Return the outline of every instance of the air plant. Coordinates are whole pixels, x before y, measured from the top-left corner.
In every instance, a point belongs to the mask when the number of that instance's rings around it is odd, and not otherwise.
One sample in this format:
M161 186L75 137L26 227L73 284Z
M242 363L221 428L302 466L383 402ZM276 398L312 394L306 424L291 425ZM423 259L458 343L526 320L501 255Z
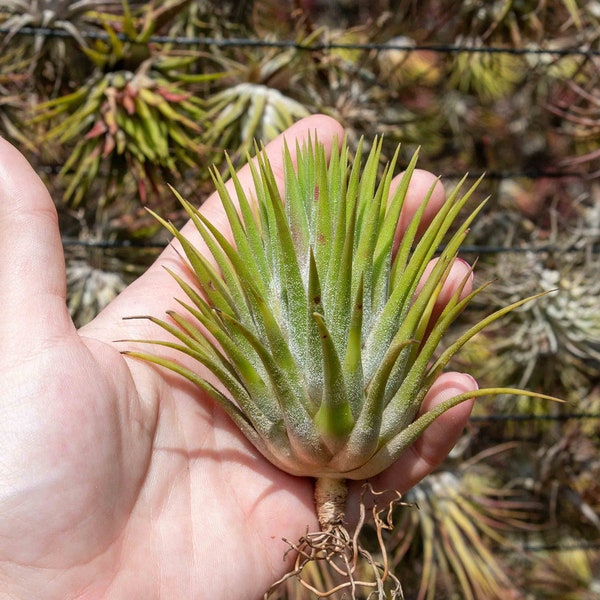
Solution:
M195 278L191 284L171 271L186 297L179 311L168 311L168 321L152 315L143 316L174 336L172 341L148 341L185 354L213 372L223 387L219 389L194 371L164 356L134 351L126 352L181 374L213 397L264 457L290 475L315 477L315 502L322 531L308 534L292 547L299 549L300 563L291 575L302 579L302 568L313 560L332 560L332 554L348 567L361 557L372 567L373 582L356 581L353 568L346 569L343 587L355 594L356 586L368 586L381 598L386 578L398 596L401 584L365 550L345 528L344 519L348 480L365 480L385 470L443 412L470 398L509 392L503 387L461 393L415 419L429 388L454 355L473 335L528 300L520 300L482 319L435 357L436 349L452 323L482 288L462 296L471 274L467 274L442 313L434 314L434 305L470 226L484 202L460 221L459 214L476 189L474 185L462 195L458 185L417 242L417 231L431 192L427 195L397 249L394 243L396 227L417 158L413 156L396 191L388 198L398 151L378 182L377 172L382 140L375 140L363 166L362 144L350 165L348 147L344 142L327 163L324 146L314 139L297 148L297 171L293 166L289 148L284 151L286 189L285 202L278 190L269 160L262 152L250 166L256 189L257 206L253 207L237 176L233 175L240 213L217 171L212 172L235 239L231 245L219 229L183 198L179 198L218 266L218 271L174 225L156 216L181 244ZM449 238L418 294L417 287L447 233ZM387 526L386 518L379 519L380 528ZM542 395L523 391L534 398Z
M494 324L483 333L479 342L490 352L481 374L484 379L489 372L493 378L500 372L504 380L513 381L518 385L547 390L560 390L560 394L578 401L589 392L591 383L600 373L600 284L597 279L598 257L585 247L579 248L557 241L555 250L548 252L526 252L509 254L490 271L490 276L496 277L497 283L493 292L487 291L481 298L486 306L501 306L525 293L529 294L543 291L557 290L536 302L512 312L502 324Z
M513 92L526 73L526 69L522 57L507 53L486 51L480 39L465 40L458 38L457 44L476 48L476 51L460 52L453 59L449 81L450 85L463 93L472 93L485 102L492 102L507 96Z
M535 563L529 573L529 580L528 587L534 593L536 598L543 598L547 600L595 600L600 595L600 552L596 549L588 549L580 546L579 540L566 538L558 549L546 552Z
M68 116L46 134L47 138L67 143L77 140L70 155L61 168L60 175L69 181L63 198L74 206L79 205L105 164L108 197L115 195L109 191L112 185L128 174L136 179L140 200L145 203L150 190L160 191L165 178L181 177L184 167L194 167L201 151L199 136L201 129L199 124L204 114L197 100L180 86L161 77L146 74L147 63L135 73L127 71L119 71L102 75L70 94L39 105L38 110L45 112L35 120L46 120L67 112Z
M12 65L21 64L23 69L31 76L33 81L43 79L53 80L53 86L56 90L65 76L65 71L72 69L74 64L79 63L82 55L78 51L78 47L87 47L86 33L94 29L92 22L88 17L90 12L98 6L97 0L2 0L1 8L9 15L1 26L8 32L0 45L0 51L10 56ZM38 28L32 35L21 35L24 28ZM48 29L67 35L48 35ZM103 4L120 4L120 2L110 1ZM49 64L52 68L47 73Z
M176 0L178 6L176 14L167 27L161 28L161 33L165 33L172 38L187 38L186 46L198 50L205 47L204 38L244 38L248 36L248 31L254 10L253 0L245 0L241 2L235 2L215 0ZM289 11L285 10L286 15L289 19Z
M165 179L183 178L184 170L196 166L202 150L199 140L204 113L199 100L187 88L188 83L213 79L214 75L195 75L186 73L196 56L166 51L153 54L147 42L155 27L151 11L140 24L127 11L122 22L126 39L121 39L111 25L104 23L109 40L98 40L96 46L84 50L96 66L96 70L86 83L71 93L40 104L34 122L49 121L59 118L59 122L46 133L45 140L56 140L63 144L75 143L73 149L61 168L60 176L69 181L63 198L73 206L80 204L103 168L105 177L104 204L116 196L123 177L133 177L137 184L139 197L144 204L152 193L161 198Z
M520 597L518 585L510 573L507 562L501 559L497 550L519 552L510 535L519 531L534 532L542 528L542 504L516 487L499 482L495 469L483 462L485 458L511 448L514 444L507 443L484 451L470 459L453 463L425 479L406 494L405 501L414 503L414 509L402 511L390 545L393 549L393 564L397 565L411 557L417 565L415 575L420 572L420 583L414 582L414 592L411 597L420 600L432 599L445 594L458 594L465 600L501 600Z
M223 148L229 153L235 166L242 164L251 150L255 139L270 140L301 118L310 114L302 102L292 97L288 91L309 70L310 62L300 60L308 54L293 48L283 50L277 47L248 50L236 58L214 51L210 56L224 71L224 76L219 82L219 89L206 98L206 130L203 140L208 147L218 151L215 162L221 161ZM298 41L310 45L313 36Z
M208 98L206 122L211 124L206 130L205 143L212 148L231 148L237 164L248 153L255 139L271 140L298 120L309 115L308 109L304 105L274 88L258 83L242 82L220 91Z

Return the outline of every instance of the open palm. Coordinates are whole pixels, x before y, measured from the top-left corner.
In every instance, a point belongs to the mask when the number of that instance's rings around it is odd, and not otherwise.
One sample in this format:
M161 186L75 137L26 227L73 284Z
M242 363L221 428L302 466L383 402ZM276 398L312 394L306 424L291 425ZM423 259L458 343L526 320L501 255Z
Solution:
M65 305L65 269L55 210L46 190L24 158L6 142L0 142L0 517L0 598L37 599L136 599L257 598L290 566L281 560L286 547L281 538L295 539L317 526L312 497L312 480L289 476L272 466L251 446L217 405L182 378L119 354L127 346L114 340L156 338L161 332L148 321L122 319L134 315L160 315L173 306L179 288L163 267L182 268L175 247L169 247L151 268L91 323L77 332ZM396 464L373 483L380 488L409 489L445 458L468 419L471 403L465 403L444 414ZM316 130L325 145L344 135L338 123L321 115L301 120L284 134L291 149L293 140ZM429 392L424 410L447 398L476 386L467 374L445 373ZM434 178L419 170L414 174L399 234ZM228 225L215 195L201 209L225 232ZM267 146L275 174L282 180L281 158L282 137ZM447 297L469 267L457 261L446 284ZM429 206L439 206L444 195L440 185ZM240 181L250 187L249 171L241 170Z

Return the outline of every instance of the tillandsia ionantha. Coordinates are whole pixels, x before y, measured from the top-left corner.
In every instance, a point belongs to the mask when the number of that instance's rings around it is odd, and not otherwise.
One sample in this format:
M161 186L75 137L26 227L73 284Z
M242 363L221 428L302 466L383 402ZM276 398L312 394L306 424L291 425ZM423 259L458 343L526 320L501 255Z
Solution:
M423 216L434 188L427 194L399 243L394 237L417 157L415 152L395 190L392 181L399 150L378 178L383 140L375 138L368 152L362 140L352 157L345 141L326 158L326 150L315 136L295 148L298 163L294 166L289 147L284 148L285 194L280 193L268 157L261 151L250 165L256 198L245 192L236 174L232 176L237 205L216 168L212 175L231 227L234 243L230 243L216 225L180 196L181 202L215 260L207 259L174 225L155 215L180 243L190 266L191 280L170 271L186 298L177 300L182 309L168 312L168 319L144 316L174 336L172 340L147 341L180 351L210 370L220 382L218 387L176 361L144 352L127 352L179 373L212 396L263 456L288 474L315 478L315 500L321 531L306 536L295 546L300 561L293 573L299 577L305 562L339 555L346 581L339 587L355 593L357 586L369 586L383 598L385 580L394 581L396 598L401 592L400 584L384 565L378 564L345 528L344 519L348 480L365 480L385 470L445 411L472 397L515 391L507 388L483 389L460 394L416 417L427 392L453 356L474 334L528 300L521 300L486 317L436 354L441 340L461 312L485 286L469 291L470 271L441 312L433 309L470 225L485 203L461 217L477 185L460 194L465 178L450 195L426 228ZM354 567L359 556L373 564L374 582L356 581ZM542 395L519 391L529 397Z

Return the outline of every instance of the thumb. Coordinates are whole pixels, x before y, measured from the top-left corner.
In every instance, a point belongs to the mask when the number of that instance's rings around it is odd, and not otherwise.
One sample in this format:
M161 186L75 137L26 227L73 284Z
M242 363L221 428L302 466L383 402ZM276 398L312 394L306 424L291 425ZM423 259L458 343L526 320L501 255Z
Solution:
M23 342L37 339L42 341L73 328L66 305L65 266L56 210L47 189L22 154L5 140L0 139L0 307L2 311L0 322L0 356L5 355L2 348L15 352L22 348Z

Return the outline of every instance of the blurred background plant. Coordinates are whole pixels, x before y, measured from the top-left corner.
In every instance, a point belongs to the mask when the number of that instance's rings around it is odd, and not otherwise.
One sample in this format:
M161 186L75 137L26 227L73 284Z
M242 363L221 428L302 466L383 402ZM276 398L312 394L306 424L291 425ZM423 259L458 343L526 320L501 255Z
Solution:
M0 45L0 51L4 57L0 60L0 65L9 65L17 71L28 75L31 85L43 92L49 88L55 90L71 77L81 77L85 72L78 49L87 46L87 34L94 27L86 17L99 3L93 0L3 0L0 4L0 12L3 16L2 27L6 33ZM106 4L120 4L117 0Z
M236 167L245 162L247 153L251 151L255 140L269 141L301 118L310 114L306 106L289 94L290 88L298 88L299 82L309 77L311 63L309 54L303 54L294 48L289 49L276 47L253 49L235 48L226 54L218 47L211 51L211 57L223 70L223 79L218 82L218 89L206 97L206 119L207 127L203 139L209 150L214 163L222 161L224 149L230 154L233 163ZM300 44L310 45L312 38L296 40Z
M542 525L541 504L531 495L516 487L487 462L488 456L509 452L515 443L503 444L486 450L469 458L465 453L470 445L468 435L454 451L452 459L447 465L412 489L406 496L406 500L414 503L413 510L403 510L393 535L396 543L395 565L400 571L406 562L418 564L418 569L407 575L417 600L444 597L459 597L468 600L483 598L494 600L519 597L519 590L506 557L519 552L519 548L510 538L511 534L521 531L531 532L540 530Z
M103 179L98 206L100 210L121 196L123 177L128 176L135 180L140 202L154 204L165 197L166 184L182 180L185 169L195 167L201 154L200 135L202 128L200 124L204 114L200 100L184 88L192 81L199 82L213 76L192 75L189 68L197 58L193 53L172 51L167 46L154 47L148 42L158 26L158 19L166 13L148 6L140 18L136 18L124 2L124 15L118 18L100 14L106 36L81 49L95 67L85 82L75 90L37 105L32 123L50 122L52 126L42 141L55 140L71 150L59 172L60 177L68 180L63 200L77 208L94 184Z
M488 309L543 290L554 292L514 313L463 350L455 367L475 373L486 384L522 385L569 400L565 405L526 402L520 397L478 404L467 436L450 461L404 498L420 507L398 507L389 543L408 598L489 600L493 598L590 600L598 597L600 537L600 150L600 3L596 0L464 0L374 0L368 4L343 0L105 0L0 0L0 132L27 155L54 194L64 237L68 277L68 305L78 326L87 322L147 266L167 240L143 208L148 205L178 224L183 218L166 183L199 205L212 189L208 168L214 162L225 172L224 150L240 165L257 138L264 143L305 114L323 112L341 120L352 146L362 135L384 134L384 156L402 141L401 162L420 146L420 167L432 170L451 185L468 170L473 178L487 172L480 193L492 198L471 231L469 261L479 257L477 277L494 282L480 298ZM286 598L314 597L289 582ZM467 327L479 315L472 309L458 326ZM332 576L314 569L315 582Z
M530 572L529 585L534 597L550 600L595 600L600 594L600 552L596 550L590 551L576 547L577 540L567 538L562 541L565 547L542 555L542 560L537 561ZM569 548L570 544L575 544L574 548Z

